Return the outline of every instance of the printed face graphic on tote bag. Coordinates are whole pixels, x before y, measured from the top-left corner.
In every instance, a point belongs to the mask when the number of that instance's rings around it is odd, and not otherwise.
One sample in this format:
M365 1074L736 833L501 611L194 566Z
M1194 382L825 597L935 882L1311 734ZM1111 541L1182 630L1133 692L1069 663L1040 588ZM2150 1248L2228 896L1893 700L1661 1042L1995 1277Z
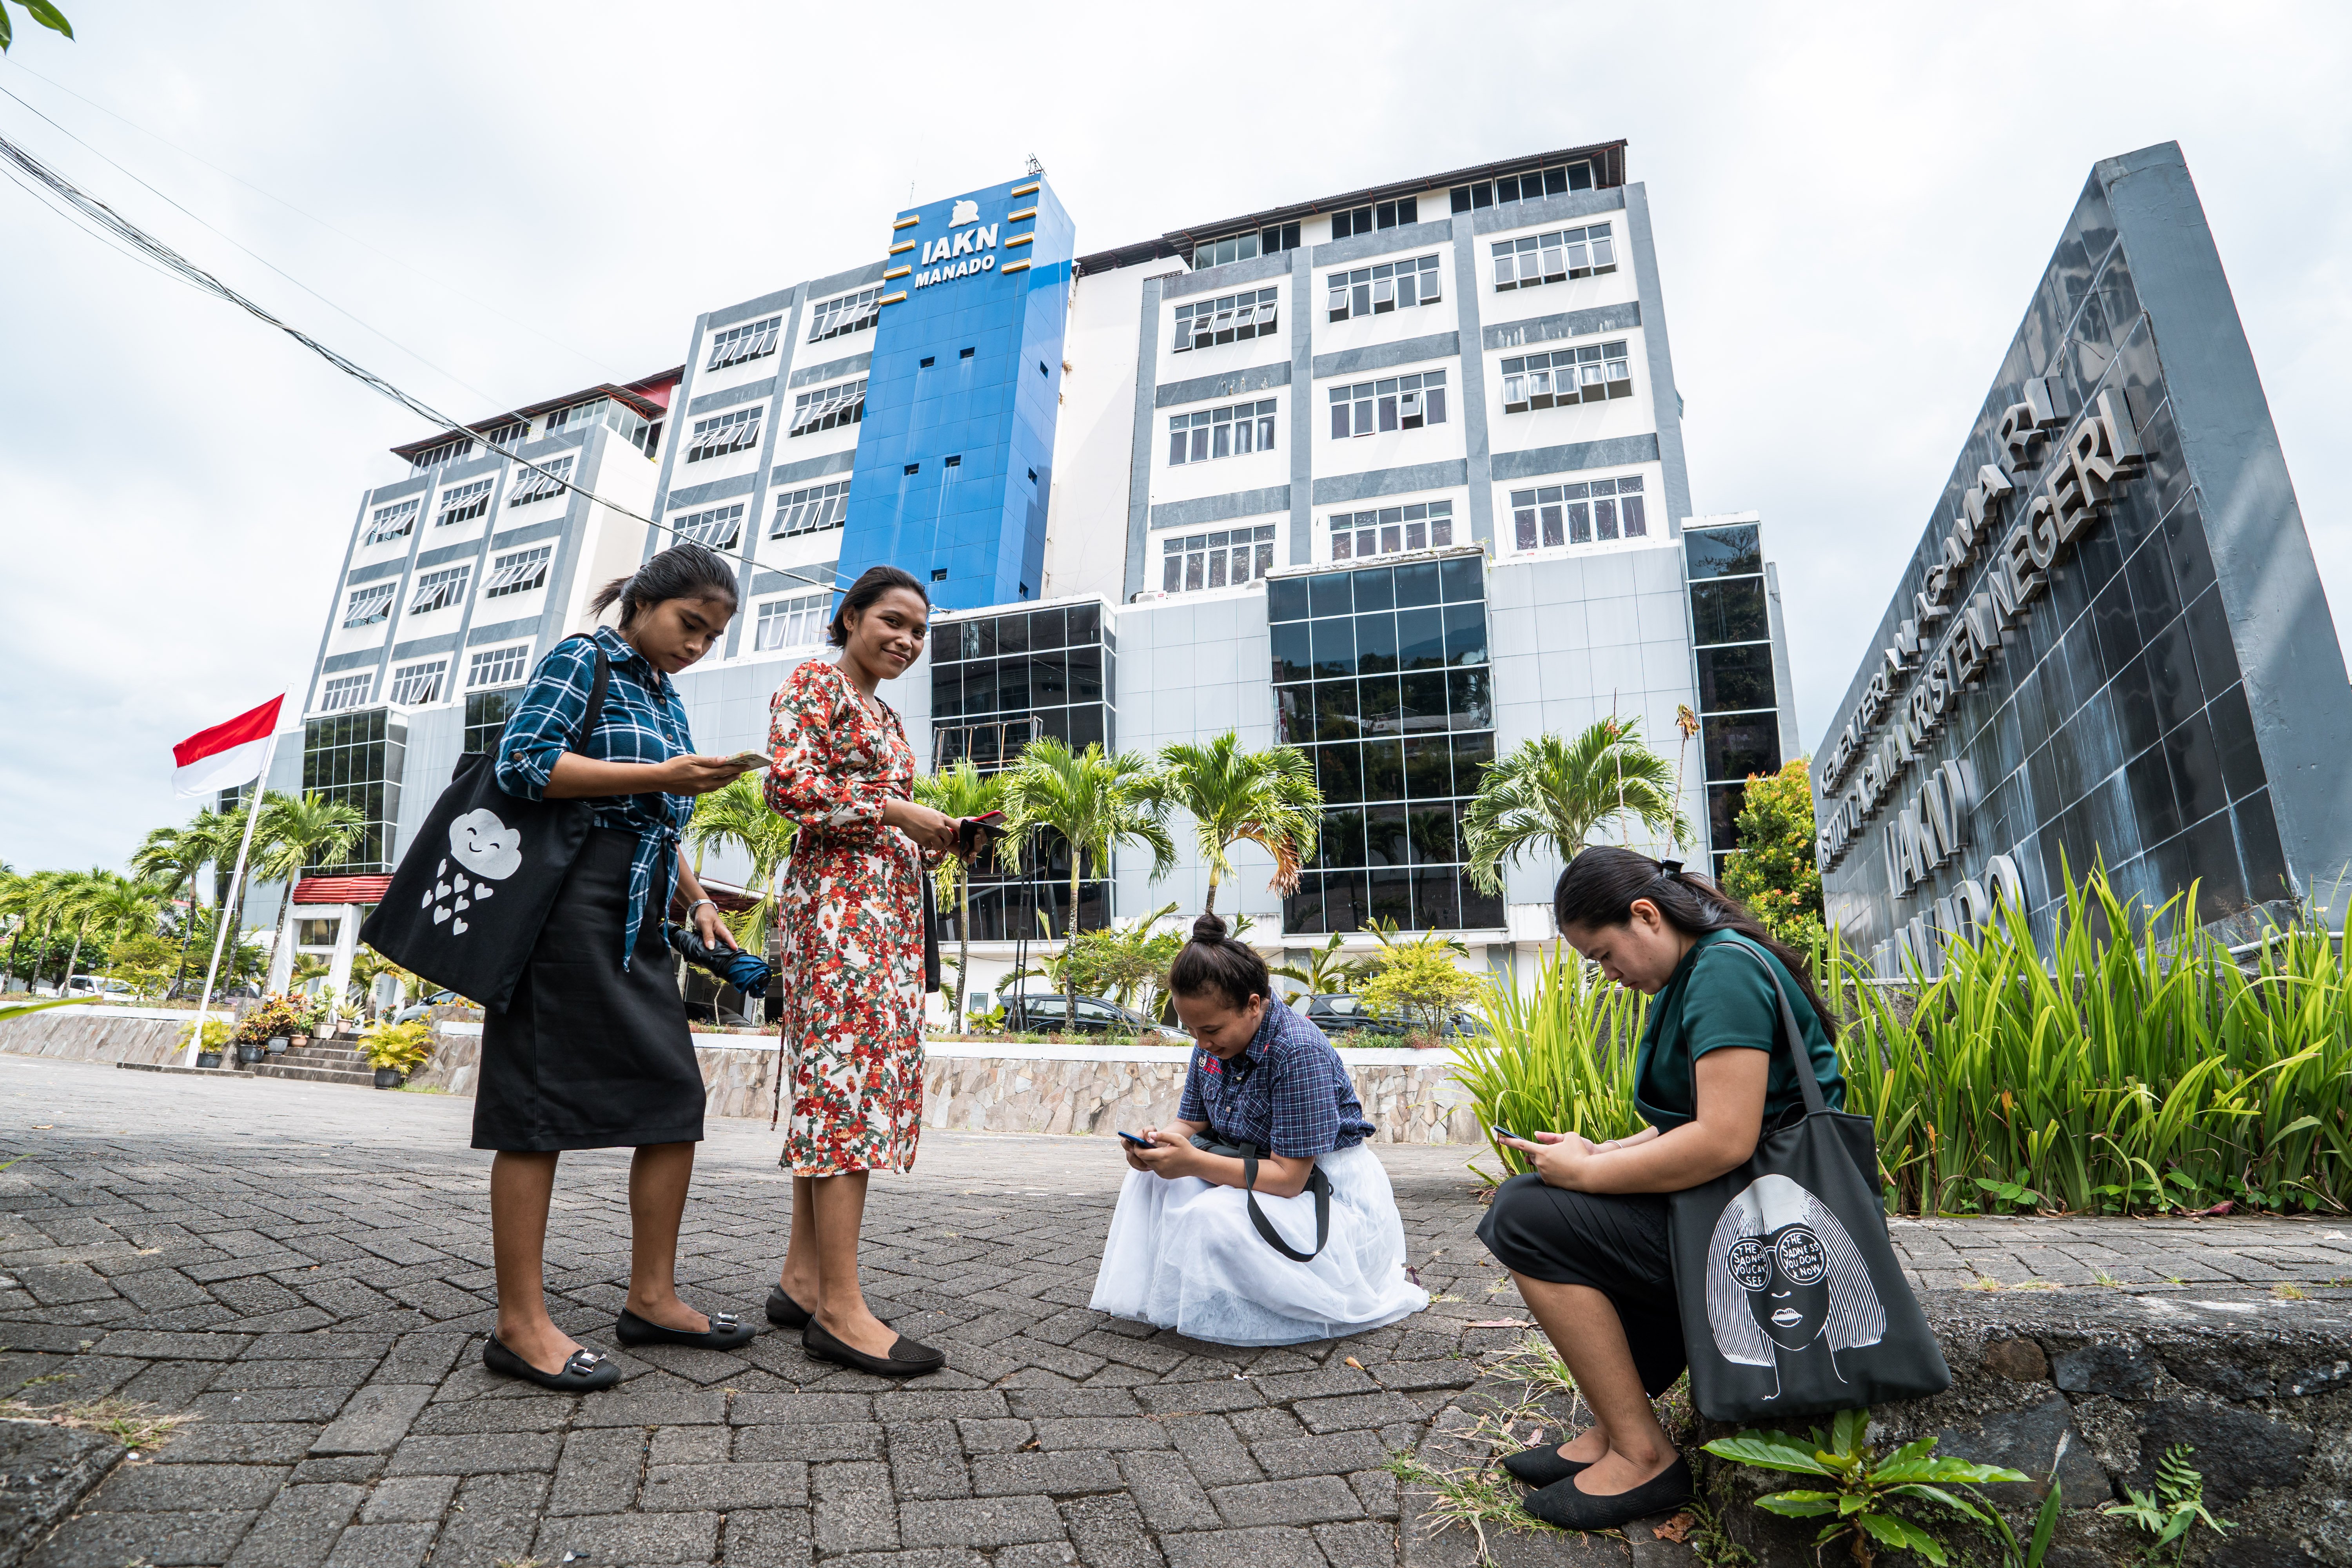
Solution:
M1885 1331L1885 1314L1864 1259L1838 1216L1814 1194L1786 1175L1760 1175L1725 1206L1714 1228L1707 1253L1706 1293L1708 1316L1717 1351L1728 1362L1775 1368L1776 1386L1784 1358L1822 1354L1837 1376L1835 1352L1878 1343Z
M490 899L495 891L488 883L511 876L520 866L520 830L508 826L489 809L477 809L453 819L449 831L449 857L439 860L433 888L425 895L424 906L431 908L436 925L450 920L452 934L461 934L471 929L462 914L475 902ZM450 859L455 858L460 868L452 874Z

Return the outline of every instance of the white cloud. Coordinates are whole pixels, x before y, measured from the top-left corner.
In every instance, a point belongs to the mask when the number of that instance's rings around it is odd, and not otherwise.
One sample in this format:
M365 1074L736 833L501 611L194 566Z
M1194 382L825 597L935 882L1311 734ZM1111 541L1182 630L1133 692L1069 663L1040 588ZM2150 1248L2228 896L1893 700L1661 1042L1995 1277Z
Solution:
M1040 156L1090 248L1391 178L1622 135L1651 197L1698 510L1762 510L1788 596L1804 740L1816 741L1853 668L2092 162L2167 138L2182 142L2231 276L2327 582L2352 599L2351 480L2321 461L2352 400L2329 371L2352 357L2344 14L2318 5L2231 16L2189 5L1485 7L1031 7L1009 28L964 6L913 6L877 41L835 6L207 7L84 0L75 44L22 26L0 84L432 363L385 345L1 98L0 130L304 327L465 417L677 363L695 312L875 255L898 207L1003 178ZM251 321L102 248L13 189L0 191L0 537L10 570L0 637L0 858L20 867L118 862L147 827L179 817L168 786L170 742L305 678L361 488L394 471L383 449L420 426ZM50 88L20 67L54 78L398 258L357 247Z

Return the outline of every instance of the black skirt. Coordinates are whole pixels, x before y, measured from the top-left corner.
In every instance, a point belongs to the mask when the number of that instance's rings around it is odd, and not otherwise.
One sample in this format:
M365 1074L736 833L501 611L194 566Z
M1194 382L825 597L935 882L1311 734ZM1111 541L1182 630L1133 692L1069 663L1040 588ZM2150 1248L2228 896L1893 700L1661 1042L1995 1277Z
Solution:
M620 933L625 920L635 836L597 827L591 831L558 897L507 1008L486 1013L475 1108L473 1148L513 1152L543 1152L699 1142L704 1132L705 1090L657 910L647 908L629 968L619 965Z
M1512 1177L1499 1185L1476 1233L1488 1250L1513 1273L1549 1283L1586 1286L1601 1291L1616 1309L1644 1388L1654 1398L1669 1389L1685 1366L1685 1352L1669 1251L1668 1201L1664 1194L1599 1194L1550 1187L1531 1173Z

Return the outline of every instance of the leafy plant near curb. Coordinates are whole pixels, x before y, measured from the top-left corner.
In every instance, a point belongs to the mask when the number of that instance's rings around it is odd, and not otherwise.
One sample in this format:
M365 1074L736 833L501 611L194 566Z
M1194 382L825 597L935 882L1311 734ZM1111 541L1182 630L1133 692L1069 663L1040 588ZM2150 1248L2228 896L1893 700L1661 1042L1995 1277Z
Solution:
M1871 1568L1880 1549L1911 1550L1940 1568L1951 1559L1942 1539L1896 1510L1899 1500L1926 1503L1999 1534L2011 1564L2039 1568L2059 1516L2060 1494L2054 1474L2030 1546L2021 1548L2000 1512L1979 1496L1953 1489L1993 1483L2030 1481L2031 1478L2017 1470L1934 1454L1937 1438L1920 1438L1883 1456L1874 1455L1864 1444L1868 1411L1839 1412L1828 1432L1814 1428L1811 1445L1792 1434L1750 1430L1705 1445L1708 1454L1756 1468L1823 1478L1832 1487L1783 1490L1758 1499L1758 1507L1790 1518L1827 1518L1815 1541L1820 1547L1844 1540L1855 1563Z
M2144 1553L2143 1562L2156 1563L2166 1545L2174 1547L2172 1562L2179 1563L2185 1553L2189 1533L2200 1521L2218 1534L2235 1527L2229 1521L2217 1519L2204 1504L2202 1474L2188 1463L2194 1448L2189 1444L2176 1444L2167 1450L2158 1464L2153 1488L2146 1493L2126 1487L2126 1502L2106 1504L2100 1512L2126 1520L2157 1537Z
M373 1067L409 1072L427 1062L432 1052L431 1025L421 1019L404 1024L380 1023L362 1033L358 1048Z
M1487 1026L1481 1033L1453 1041L1459 1064L1453 1077L1472 1092L1483 1128L1499 1124L1517 1131L1575 1131L1597 1141L1630 1135L1643 1124L1633 1105L1633 1063L1648 1003L1640 994L1602 982L1572 955L1544 960L1534 992L1524 994L1505 982L1488 984L1480 1003ZM1523 1155L1495 1143L1494 1150L1507 1174L1528 1169Z

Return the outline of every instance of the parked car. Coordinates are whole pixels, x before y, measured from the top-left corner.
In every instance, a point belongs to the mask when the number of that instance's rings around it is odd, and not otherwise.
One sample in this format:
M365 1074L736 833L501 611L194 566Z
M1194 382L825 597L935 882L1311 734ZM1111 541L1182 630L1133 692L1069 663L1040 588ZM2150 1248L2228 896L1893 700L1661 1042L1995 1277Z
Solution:
M91 997L104 1000L126 1003L135 1000L137 993L126 983L113 977L85 974L75 974L69 978L63 994L68 998Z
M1349 994L1309 994L1291 998L1290 1005L1329 1037L1356 1032L1402 1039L1417 1028L1403 1019L1376 1015L1359 996ZM1444 1038L1478 1034L1483 1026L1475 1016L1458 1009L1441 1021L1438 1032Z
M1177 1039L1190 1039L1181 1028L1156 1021L1102 997L1077 996L1075 1028L1065 1020L1068 1016L1067 998L1058 994L1026 992L1003 997L1008 1033L1069 1033L1097 1035L1137 1035L1153 1031Z
M401 1024L425 1018L429 1008L451 1004L459 1000L454 992L442 988L425 994L409 1005L400 1009L393 1016L392 1022Z

